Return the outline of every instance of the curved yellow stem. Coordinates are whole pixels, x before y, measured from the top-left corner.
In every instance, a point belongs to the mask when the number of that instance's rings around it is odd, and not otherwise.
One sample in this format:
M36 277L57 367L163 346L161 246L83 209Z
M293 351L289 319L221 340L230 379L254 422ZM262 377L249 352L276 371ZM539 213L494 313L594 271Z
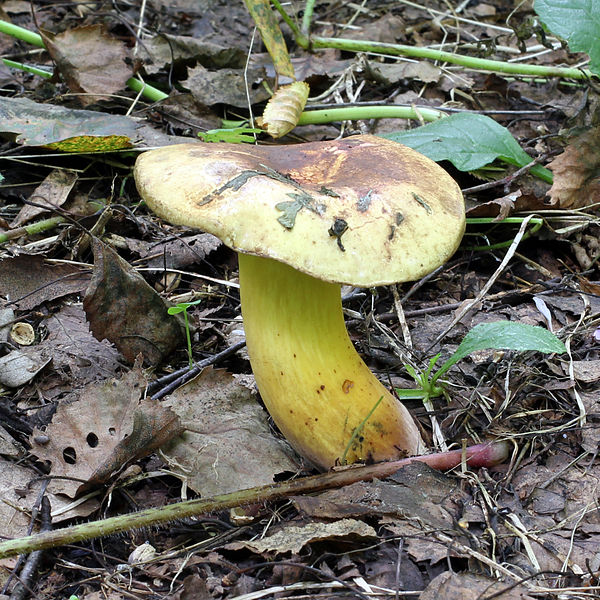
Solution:
M248 351L256 381L266 408L283 434L295 449L319 468L326 469L340 463L343 456L348 463L360 461L377 462L420 453L424 447L417 428L408 411L375 377L357 353L346 331L341 305L340 286L311 277L277 261L244 254L239 254L241 300Z

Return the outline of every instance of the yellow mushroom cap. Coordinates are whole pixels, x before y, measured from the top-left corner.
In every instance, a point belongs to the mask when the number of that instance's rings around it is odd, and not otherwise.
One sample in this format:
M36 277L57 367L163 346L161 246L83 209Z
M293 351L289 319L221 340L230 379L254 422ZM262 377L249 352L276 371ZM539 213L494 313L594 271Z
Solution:
M135 165L135 177L139 192L153 212L171 223L192 226L214 234L234 250L277 260L322 280L368 287L418 279L444 263L456 250L464 233L465 215L463 196L456 182L437 164L414 150L392 141L369 135L362 135L339 140L280 146L203 143L168 146L140 154Z

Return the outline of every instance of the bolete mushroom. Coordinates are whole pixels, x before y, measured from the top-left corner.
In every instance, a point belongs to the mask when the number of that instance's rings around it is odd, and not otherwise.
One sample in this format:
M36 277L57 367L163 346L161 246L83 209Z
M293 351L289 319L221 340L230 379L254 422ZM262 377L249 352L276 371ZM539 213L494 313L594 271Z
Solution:
M455 252L464 232L465 218L464 203L459 187L445 171L430 159L400 144L367 134L339 140L282 146L221 144L186 144L160 148L140 155L134 170L139 193L154 212L171 223L195 227L210 232L239 253L240 294L248 351L255 378L266 408L285 437L298 452L322 470L343 462L390 460L424 451L420 433L407 409L375 377L357 353L346 331L341 304L340 284L369 287L418 279L441 265Z

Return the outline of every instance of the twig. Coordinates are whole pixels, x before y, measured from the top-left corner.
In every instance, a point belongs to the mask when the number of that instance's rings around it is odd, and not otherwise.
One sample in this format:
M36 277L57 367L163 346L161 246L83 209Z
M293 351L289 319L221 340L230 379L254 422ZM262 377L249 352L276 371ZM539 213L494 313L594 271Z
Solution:
M148 385L148 389L151 390L165 386L150 397L154 400L159 399L170 393L178 387L188 382L201 372L204 368L221 360L235 353L246 345L245 340L239 342L212 356L198 362L191 368L185 367L158 379L152 382Z
M74 525L66 528L6 541L0 543L0 558L79 542L135 529L163 524L169 522L212 512L217 512L239 506L269 502L291 496L316 492L348 485L353 483L391 476L399 469L415 461L423 462L438 470L448 470L466 462L470 468L487 467L503 462L509 454L509 446L506 441L472 446L463 450L412 457L396 461L352 468L248 489L204 499L196 499L109 518L103 520Z

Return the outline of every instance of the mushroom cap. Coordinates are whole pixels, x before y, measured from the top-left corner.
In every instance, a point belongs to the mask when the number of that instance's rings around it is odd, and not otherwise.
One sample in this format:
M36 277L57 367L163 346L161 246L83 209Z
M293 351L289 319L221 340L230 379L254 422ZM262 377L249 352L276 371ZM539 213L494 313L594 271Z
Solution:
M252 146L222 143L198 143L169 146L146 152L138 157L134 172L138 190L152 211L173 224L192 226L214 234L234 250L277 260L325 281L368 287L418 279L444 263L456 250L464 233L465 221L464 199L456 182L437 164L414 150L392 141L370 135L362 135L339 140L289 145L264 145Z

